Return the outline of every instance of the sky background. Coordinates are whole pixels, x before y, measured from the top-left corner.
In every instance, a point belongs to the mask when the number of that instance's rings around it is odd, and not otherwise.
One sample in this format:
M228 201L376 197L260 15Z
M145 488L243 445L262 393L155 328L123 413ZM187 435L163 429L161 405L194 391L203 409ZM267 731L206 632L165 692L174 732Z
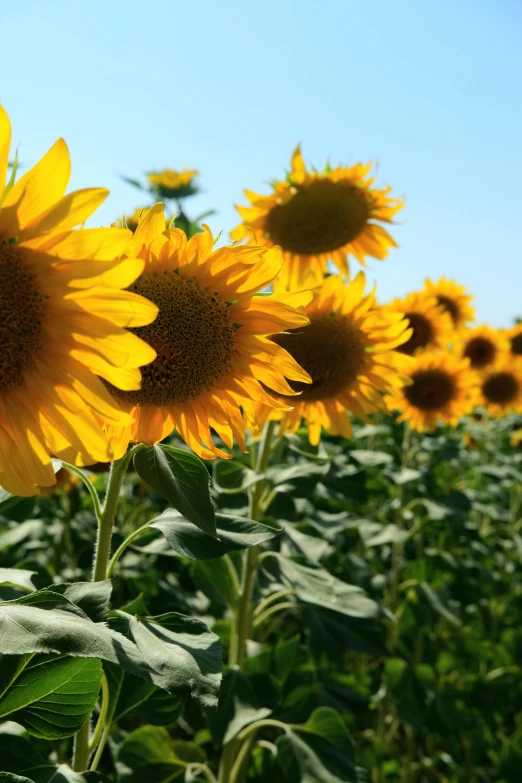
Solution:
M213 207L219 212L208 221L213 231L227 233L237 222L234 203L243 203L242 188L268 193L267 181L284 176L294 145L301 141L306 162L322 167L328 157L332 164L372 160L379 163L378 184L392 184L393 192L408 199L393 233L400 246L385 262L369 261L369 278L376 281L381 302L421 286L425 277L451 276L465 284L476 297L478 320L507 327L522 310L521 186L522 182L522 3L518 0L314 0L266 0L257 4L237 0L145 3L132 0L24 0L1 4L0 99L10 114L21 163L31 166L60 135L66 139L74 162L71 188L106 185L112 193L97 214L96 224L107 224L141 204L140 193L120 180L121 173L137 179L150 169L198 167L204 193L186 203L192 217Z

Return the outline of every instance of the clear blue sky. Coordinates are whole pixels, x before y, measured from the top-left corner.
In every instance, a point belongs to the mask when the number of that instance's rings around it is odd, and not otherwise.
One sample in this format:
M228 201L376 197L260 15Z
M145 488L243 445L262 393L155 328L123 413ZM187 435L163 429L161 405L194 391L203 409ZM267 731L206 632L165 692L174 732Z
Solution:
M232 204L241 202L243 187L260 190L270 178L282 176L295 143L301 140L306 160L320 167L329 156L332 163L379 160L379 181L408 198L402 221L393 231L401 246L383 263L370 263L370 277L377 280L381 301L420 286L425 276L451 275L466 284L476 296L479 319L504 327L522 312L522 241L521 200L522 170L522 5L519 0L269 0L253 3L235 0L194 0L190 2L98 0L25 0L1 5L0 99L10 113L22 163L32 164L60 134L67 140L73 159L72 187L104 185L112 194L98 214L98 223L107 223L140 204L139 193L119 180L119 174L139 177L146 169L199 167L205 193L189 202L193 215L215 206L219 213L209 220L212 230L228 232L237 222Z

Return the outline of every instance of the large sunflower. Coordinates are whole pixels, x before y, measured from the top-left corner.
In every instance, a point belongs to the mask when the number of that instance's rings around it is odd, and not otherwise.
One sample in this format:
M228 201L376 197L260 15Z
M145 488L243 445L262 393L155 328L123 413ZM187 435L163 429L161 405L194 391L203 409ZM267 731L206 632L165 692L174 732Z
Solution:
M280 397L294 407L289 411L271 411L263 406L258 406L258 419L261 425L267 418L280 419L280 434L297 430L303 418L307 421L310 442L315 446L319 441L322 427L333 435L351 436L351 427L348 410L365 421L368 414L384 408L383 395L404 384L404 370L412 360L394 350L407 340L411 332L401 315L376 307L373 292L364 297L365 277L361 271L351 283L345 284L340 276L334 275L327 278L315 293L313 301L306 309L311 324L273 337L274 342L288 350L293 357L312 377L312 385L291 382L292 389L301 393L297 398Z
M461 417L471 412L476 397L475 374L469 370L469 360L459 358L447 352L425 352L415 356L408 373L408 383L385 399L389 409L402 411L397 421L406 421L411 429L422 431L435 429L438 421L455 426Z
M401 352L411 355L423 350L445 347L449 341L453 330L450 317L437 303L436 299L421 292L414 292L401 299L396 299L386 306L390 311L400 313L408 319L412 332L410 339L398 348Z
M469 359L471 369L481 372L501 362L509 353L510 343L506 335L501 331L484 325L473 328L462 330L454 346L455 353L459 356Z
M70 173L70 160L66 144L61 138L33 169L5 187L11 131L6 112L0 105L0 486L21 497L37 494L37 486L51 486L55 480L50 454L81 464L112 459L112 451L92 411L114 422L126 419L98 376L124 389L139 389L141 376L138 367L154 359L155 352L124 327L150 324L158 309L140 296L120 289L134 282L145 264L139 259L118 260L132 238L127 230L109 229L70 230L84 222L107 196L105 189L84 189L64 196Z
M508 358L484 374L480 379L479 396L479 404L486 408L491 416L502 416L513 412L522 413L522 364L514 363Z
M472 322L474 318L474 308L470 305L474 298L466 292L466 288L453 280L442 277L436 283L426 278L425 285L425 290L428 295L434 297L439 305L450 315L454 328L459 329L467 324Z
M363 266L366 255L382 260L387 256L389 248L397 246L394 240L380 223L391 223L395 215L403 206L403 201L389 196L390 188L378 189L373 187L374 179L370 174L371 164L357 164L348 168L339 167L332 169L327 166L323 172L307 171L298 145L293 154L290 171L286 180L274 183L272 195L262 196L246 189L245 194L252 206L237 208L243 220L230 234L234 240L261 243L269 247L279 245L283 251L285 260L277 286L291 290L310 285L319 285L327 268L327 262L331 259L340 271L348 276L348 256L352 253Z
M282 258L279 248L236 246L213 250L214 240L208 228L188 241L183 231L174 228L166 229L162 203L157 203L142 219L134 236L134 252L145 261L145 270L131 289L157 303L159 314L154 324L134 331L157 350L157 359L143 370L143 382L140 391L123 391L110 387L111 392L132 417L132 426L108 429L121 450L130 441L151 444L160 441L176 429L196 453L206 459L229 456L213 444L211 427L230 448L234 437L243 450L245 425L240 408L248 413L259 400L274 408L288 408L288 401L283 403L272 396L272 390L289 396L294 394L287 380L306 384L311 379L283 348L266 336L275 332L305 325L309 322L303 308L311 299L311 293L255 296L258 292L270 284L279 272Z

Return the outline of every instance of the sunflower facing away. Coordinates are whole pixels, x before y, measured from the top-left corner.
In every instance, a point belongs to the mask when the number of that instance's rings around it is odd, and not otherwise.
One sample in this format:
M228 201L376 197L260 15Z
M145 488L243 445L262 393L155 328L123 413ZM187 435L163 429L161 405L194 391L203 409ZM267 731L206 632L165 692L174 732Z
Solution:
M475 383L475 374L469 371L469 361L441 351L442 352L426 352L416 355L408 373L409 383L392 395L386 397L388 409L401 411L398 421L407 421L409 427L417 431L434 430L438 421L454 426L458 423L459 419L471 412L475 399L476 390Z
M462 330L454 347L455 353L459 356L469 359L471 369L481 372L502 361L509 354L510 344L506 334L497 329L482 325L474 328Z
M361 271L351 283L345 284L340 276L334 275L327 278L315 293L313 301L306 309L311 324L280 335L273 335L272 340L287 350L312 378L311 385L291 382L292 389L302 393L296 398L280 397L294 407L292 411L271 411L259 405L258 416L260 425L267 419L280 419L280 434L297 430L303 418L307 421L310 442L315 446L320 440L321 426L332 435L351 436L351 426L347 411L366 421L368 414L385 408L382 395L404 384L404 370L412 360L394 350L409 338L411 332L401 314L389 313L375 307L374 292L364 297L365 277Z
M421 350L445 347L449 341L452 333L452 323L450 317L437 303L434 297L429 296L422 292L409 293L404 299L395 299L385 307L391 311L400 313L408 319L412 332L410 339L398 348L401 352L412 355Z
M459 329L474 320L474 309L471 304L473 297L467 293L466 288L460 285L455 281L442 277L436 283L427 278L425 282L425 290L428 295L434 297L439 305L450 315L454 329Z
M349 275L348 256L352 253L363 266L366 255L382 260L387 256L389 248L397 246L394 240L380 223L390 224L404 201L390 197L390 187L379 189L373 187L374 177L370 176L371 164L357 164L348 168L325 168L324 172L307 171L298 145L293 154L290 171L286 180L274 183L272 195L263 196L248 190L244 193L252 206L236 207L243 221L231 233L232 240L281 246L285 260L277 286L283 289L296 290L305 286L315 286L320 284L326 271L328 260L332 260L340 272Z
M518 363L514 363L508 358L503 363L499 364L481 377L479 391L479 404L486 408L491 416L502 416L512 412L522 413L522 366Z
M294 394L287 380L306 384L310 380L307 374L285 350L266 336L275 332L303 326L309 322L303 308L311 299L311 293L256 296L257 292L270 284L279 272L282 260L280 250L251 246L236 246L213 250L214 240L208 228L188 241L183 231L174 228L166 229L162 203L150 209L140 223L134 237L134 252L146 262L144 272L132 287L133 291L145 296L158 306L159 314L154 324L133 330L157 351L157 359L143 370L143 382L140 391L121 391L109 386L111 392L132 417L132 425L124 428L110 427L108 433L122 451L130 441L151 444L161 441L175 429L198 455L207 459L230 456L214 445L210 429L214 430L229 448L234 439L245 450L245 424L240 407L248 413L259 400L274 408L289 408L289 403L274 399L273 393Z
M86 220L108 195L105 189L84 189L64 196L70 173L70 160L66 144L61 138L38 163L15 183L6 182L11 129L6 111L0 106L0 329L0 485L17 496L31 496L38 492L36 485L47 487L55 483L50 454L78 464L110 460L113 456L102 430L91 411L113 422L123 422L126 416L108 393L99 376L125 390L139 389L141 377L139 367L155 358L154 350L124 327L150 324L158 309L139 295L121 290L136 279L145 265L138 259L118 260L132 238L127 230L109 229L71 230Z

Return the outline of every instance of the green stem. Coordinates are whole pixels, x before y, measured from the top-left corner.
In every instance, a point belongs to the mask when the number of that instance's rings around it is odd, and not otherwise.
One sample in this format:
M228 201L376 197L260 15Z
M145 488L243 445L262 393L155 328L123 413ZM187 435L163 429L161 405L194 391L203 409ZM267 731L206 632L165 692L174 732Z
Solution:
M249 756L254 739L253 735L244 741L239 752L238 753L230 774L230 783L239 783L241 774L243 767Z
M193 772L201 772L209 783L217 783L216 779L210 768L206 764L200 763L192 763L187 766L186 773Z
M294 591L293 588L286 588L270 595L258 604L253 613L254 619L261 614L270 606L274 603L281 599L293 594Z
M111 559L107 568L107 578L111 577L114 567L121 556L132 542L148 529L153 520L149 520L149 521L132 532L122 543L117 549Z
M72 769L77 772L82 772L86 770L88 765L90 751L89 746L90 716L80 730L75 734Z
M78 477L83 483L91 497L95 514L98 521L100 520L102 511L98 494L94 486L87 475L79 468L62 460L62 466Z
M100 712L95 731L89 747L89 753L92 753L97 747L101 737L105 723L109 704L109 689L106 675L103 672L101 684L102 692L102 699L100 708Z
M256 628L262 624L267 619L274 614L280 611L288 610L290 609L294 610L296 606L295 602L289 601L276 604L257 616L252 622L253 628Z

